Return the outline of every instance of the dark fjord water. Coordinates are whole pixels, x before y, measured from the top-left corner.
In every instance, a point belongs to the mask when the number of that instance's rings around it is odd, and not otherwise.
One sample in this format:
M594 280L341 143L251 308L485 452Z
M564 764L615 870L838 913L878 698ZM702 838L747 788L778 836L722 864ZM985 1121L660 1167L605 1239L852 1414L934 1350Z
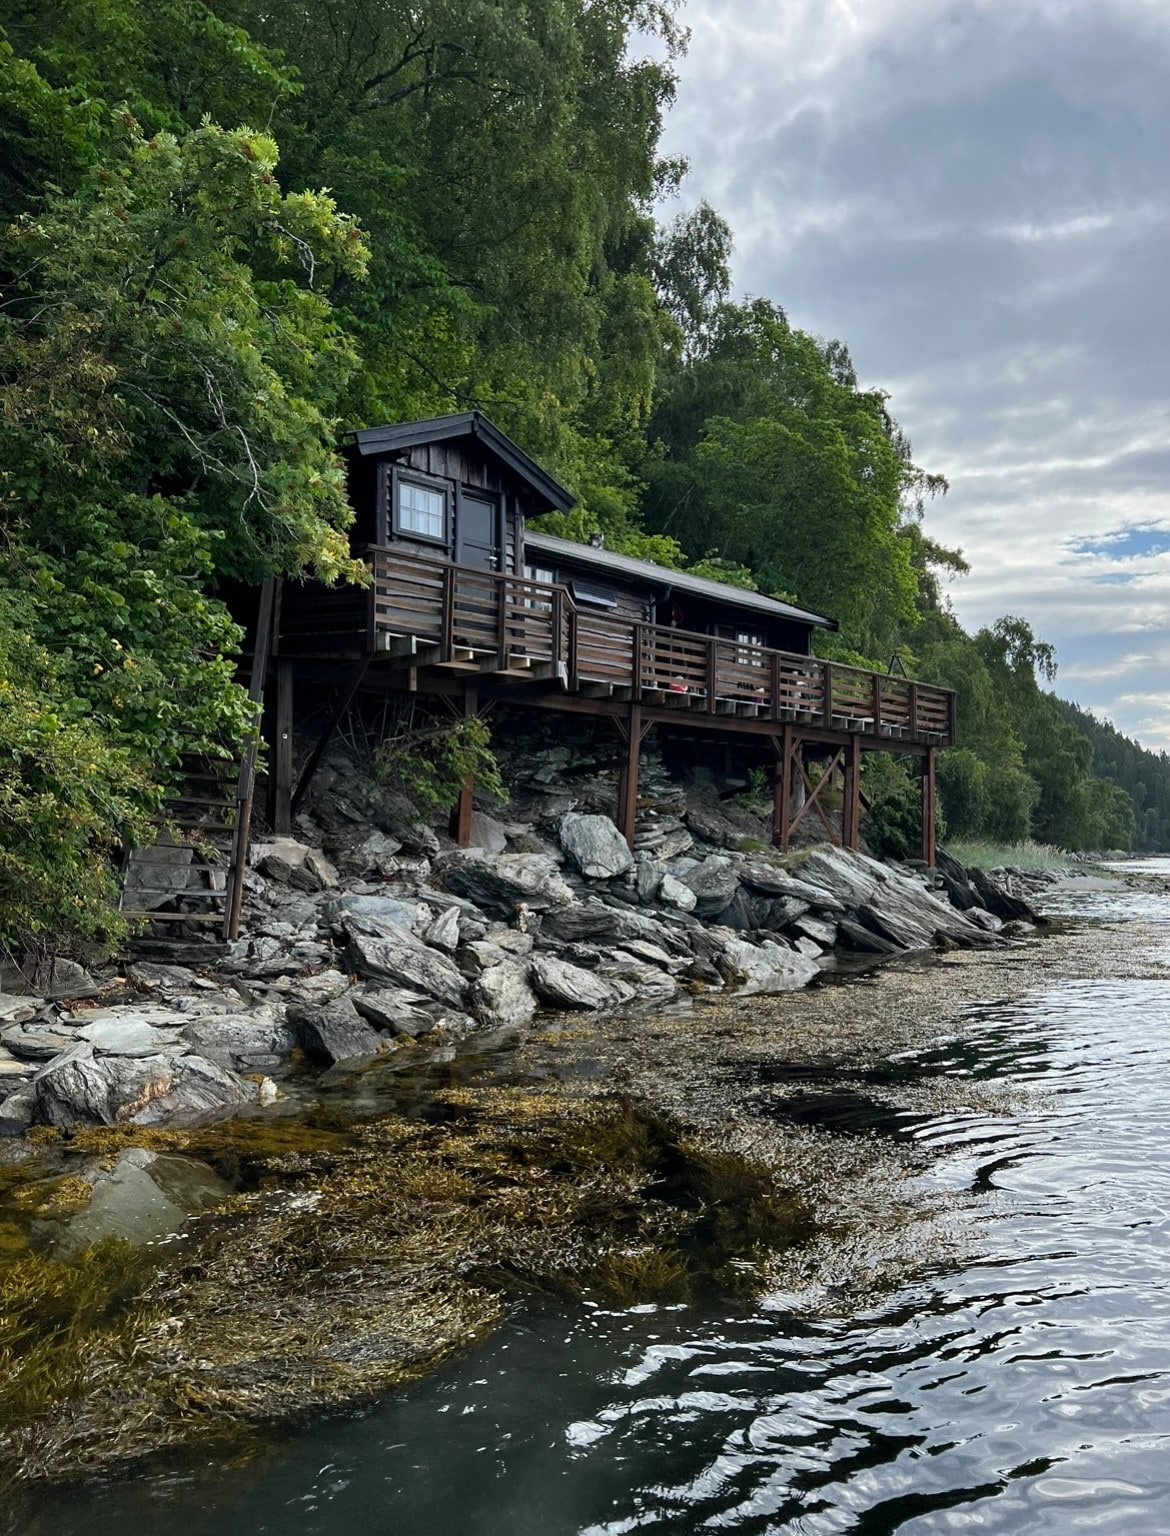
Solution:
M516 1317L481 1349L371 1414L308 1429L250 1467L156 1476L42 1496L21 1536L164 1532L176 1536L609 1536L637 1532L731 1532L737 1536L968 1532L1169 1536L1170 1518L1170 898L1100 895L1077 908L1164 926L1165 943L1143 957L1144 980L1063 983L971 1016L960 1044L903 1061L909 1072L981 1078L1013 1089L1011 1112L908 1117L904 1128L934 1150L933 1187L972 1193L963 1218L976 1230L962 1260L944 1258L901 1290L842 1317L789 1296L756 1303L625 1310L548 1306Z

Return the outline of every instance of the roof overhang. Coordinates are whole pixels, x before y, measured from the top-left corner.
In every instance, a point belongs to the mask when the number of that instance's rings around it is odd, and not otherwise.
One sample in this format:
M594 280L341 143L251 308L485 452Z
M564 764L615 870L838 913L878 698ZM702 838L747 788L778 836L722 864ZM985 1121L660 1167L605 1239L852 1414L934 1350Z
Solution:
M363 457L383 455L422 444L460 438L473 438L527 483L536 495L552 509L567 512L575 505L575 498L504 433L477 410L432 419L358 430L349 434L358 453Z
M837 621L759 593L721 583L589 545L582 544L526 529L524 540L526 550L550 556L560 563L578 564L594 572L608 572L612 576L640 580L662 591L679 591L765 617L836 631L839 627Z

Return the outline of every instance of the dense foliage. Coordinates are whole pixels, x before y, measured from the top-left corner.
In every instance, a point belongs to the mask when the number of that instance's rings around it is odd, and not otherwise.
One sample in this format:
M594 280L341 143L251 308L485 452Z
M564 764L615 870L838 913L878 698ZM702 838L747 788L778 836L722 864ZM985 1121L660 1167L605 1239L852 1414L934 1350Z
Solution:
M940 599L940 575L965 566L922 532L923 508L946 484L919 469L882 393L860 388L845 347L800 333L770 299L732 300L729 226L706 204L657 226L652 211L685 173L658 145L684 35L672 0L304 0L274 8L251 0L62 0L52 7L0 0L0 465L0 945L109 938L109 856L140 832L185 751L235 752L252 719L232 666L239 633L219 595L224 579L277 573L361 580L348 558L338 429L480 406L572 487L579 505L550 526L575 538L601 530L613 547L798 599L841 619L838 654L885 667L895 652L923 677L958 689L963 745L940 764L943 810L953 831L1087 846L1130 841L1159 842L1170 835L1166 779L1043 691L1052 656L1015 618L968 637ZM895 847L911 823L909 779L887 760L869 771L875 823Z

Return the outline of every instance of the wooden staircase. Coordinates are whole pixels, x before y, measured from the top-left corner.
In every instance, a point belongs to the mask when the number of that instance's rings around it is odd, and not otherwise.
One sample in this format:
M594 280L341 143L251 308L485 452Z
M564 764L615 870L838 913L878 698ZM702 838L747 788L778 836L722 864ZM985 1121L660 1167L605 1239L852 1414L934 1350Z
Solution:
M226 942L238 937L249 844L259 740L258 731L272 646L275 610L275 581L267 580L262 588L255 641L247 667L256 731L240 755L226 748L222 756L201 750L184 754L174 793L168 797L154 842L130 851L123 873L121 909L125 916L172 934L190 925Z

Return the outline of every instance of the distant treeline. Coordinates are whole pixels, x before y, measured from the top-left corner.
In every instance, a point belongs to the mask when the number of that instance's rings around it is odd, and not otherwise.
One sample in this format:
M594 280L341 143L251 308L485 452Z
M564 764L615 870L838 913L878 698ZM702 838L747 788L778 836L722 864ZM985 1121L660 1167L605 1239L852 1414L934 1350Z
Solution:
M1068 701L1060 701L1060 709L1065 720L1091 743L1093 772L1117 785L1132 801L1135 814L1133 845L1136 849L1152 852L1170 852L1170 753L1150 751L1091 713Z
M660 223L655 212L685 184L685 165L659 148L685 35L673 0L218 0L0 0L0 707L0 946L116 941L111 856L147 829L184 748L231 754L251 713L233 674L239 632L219 597L225 582L279 575L362 580L349 555L340 430L480 407L573 490L578 506L550 526L574 539L602 531L609 547L796 599L841 621L833 653L884 669L897 654L908 671L958 690L962 747L940 763L941 805L951 832L1094 846L1129 844L1138 792L1143 841L1168 835L1164 776L1095 764L1084 716L1071 720L1038 685L1052 676L1052 653L1018 617L966 635L941 595L940 580L967 567L923 532L923 510L946 482L918 467L881 389L861 389L845 345L796 330L774 297L733 298L730 226L705 203ZM907 768L876 753L866 769L871 841L907 847L917 810Z

